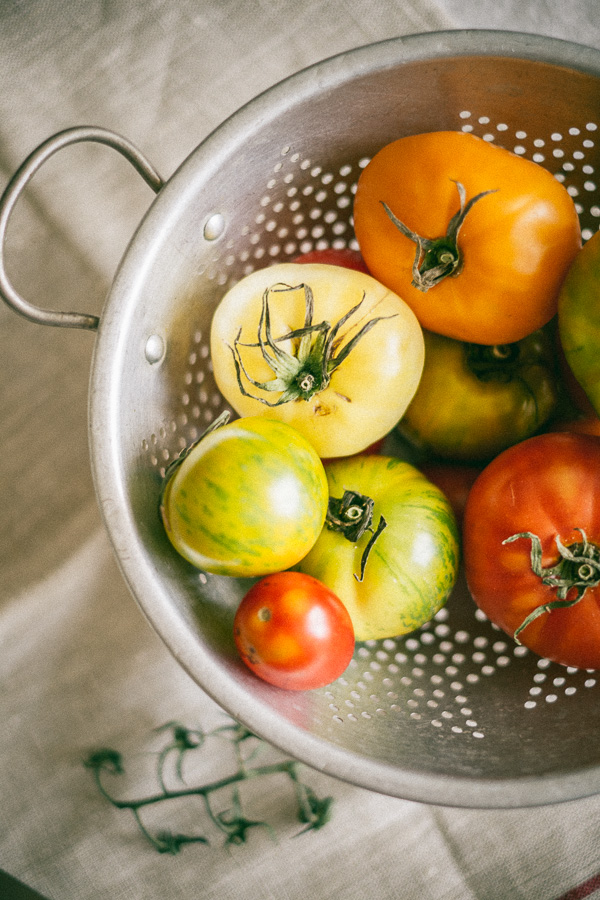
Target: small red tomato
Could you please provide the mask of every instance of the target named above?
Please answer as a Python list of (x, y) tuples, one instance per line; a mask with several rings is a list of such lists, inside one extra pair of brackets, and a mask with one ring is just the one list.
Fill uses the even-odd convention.
[(332, 265), (336, 265), (360, 271), (366, 274), (370, 274), (365, 262), (360, 251), (354, 250), (350, 248), (329, 248), (327, 249), (310, 251), (295, 258), (292, 262), (299, 263), (316, 263)]
[(348, 665), (353, 655), (355, 639), (351, 618), (345, 607), (336, 595), (317, 579), (299, 572), (287, 571), (269, 575), (254, 584), (242, 600), (234, 619), (234, 639), (242, 660), (257, 676), (275, 686), (290, 690), (309, 690), (325, 686), (339, 677)]

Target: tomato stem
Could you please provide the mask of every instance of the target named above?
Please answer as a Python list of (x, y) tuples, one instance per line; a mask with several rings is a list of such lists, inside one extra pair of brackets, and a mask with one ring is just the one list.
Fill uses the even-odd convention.
[[(532, 622), (541, 615), (557, 609), (572, 607), (581, 600), (588, 588), (598, 586), (600, 582), (600, 548), (587, 540), (587, 536), (583, 529), (575, 528), (582, 535), (582, 541), (565, 547), (557, 534), (555, 541), (561, 558), (554, 566), (542, 567), (542, 546), (538, 536), (530, 532), (523, 532), (515, 534), (506, 539), (501, 543), (506, 544), (521, 538), (529, 539), (531, 543), (530, 559), (531, 569), (541, 580), (543, 584), (555, 589), (557, 600), (542, 604), (534, 609), (514, 632), (514, 639), (519, 643), (518, 635)], [(568, 594), (575, 587), (576, 595), (568, 600)]]
[(412, 285), (422, 292), (426, 292), (447, 277), (459, 275), (463, 265), (463, 257), (458, 244), (458, 235), (467, 215), (475, 203), (485, 196), (496, 191), (488, 190), (480, 193), (467, 202), (465, 189), (462, 183), (451, 179), (455, 184), (459, 193), (460, 208), (450, 221), (445, 235), (437, 238), (425, 238), (413, 231), (396, 216), (385, 202), (381, 201), (387, 215), (400, 232), (416, 244), (416, 250), (412, 270)]
[[(313, 325), (314, 303), (313, 292), (308, 284), (300, 284), (295, 286), (278, 283), (264, 290), (256, 343), (245, 343), (240, 340), (241, 327), (231, 349), (240, 392), (245, 396), (253, 398), (270, 407), (279, 406), (291, 401), (308, 400), (328, 387), (333, 373), (350, 354), (358, 342), (380, 321), (395, 315), (375, 317), (367, 321), (351, 339), (343, 343), (345, 335), (339, 335), (340, 330), (360, 308), (366, 297), (364, 291), (360, 301), (347, 312), (332, 326), (326, 321)], [(303, 326), (276, 337), (272, 335), (269, 299), (272, 294), (290, 292), (303, 290), (305, 298), (305, 317)], [(240, 351), (241, 347), (258, 347), (264, 360), (272, 371), (275, 377), (267, 381), (256, 381), (249, 373), (245, 365)], [(273, 402), (258, 394), (253, 394), (244, 385), (243, 379), (259, 391), (267, 393), (279, 392), (280, 396)], [(281, 347), (282, 342), (289, 342), (292, 346), (291, 353)]]
[(372, 528), (374, 505), (373, 499), (369, 497), (350, 490), (345, 490), (341, 498), (330, 497), (326, 519), (326, 526), (331, 530), (342, 533), (345, 538), (356, 544), (367, 531), (371, 532), (371, 537), (364, 549), (361, 558), (360, 575), (354, 574), (355, 580), (363, 582), (366, 564), (371, 551), (376, 541), (387, 525), (385, 518), (381, 515), (376, 529)]

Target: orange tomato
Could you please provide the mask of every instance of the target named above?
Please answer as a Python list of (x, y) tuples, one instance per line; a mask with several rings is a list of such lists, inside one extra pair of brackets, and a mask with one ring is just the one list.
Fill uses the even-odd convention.
[[(359, 178), (354, 207), (355, 231), (362, 255), (372, 275), (404, 299), (412, 308), (423, 327), (458, 340), (484, 344), (514, 343), (546, 324), (556, 314), (558, 294), (568, 268), (581, 246), (581, 231), (575, 206), (565, 187), (544, 167), (470, 134), (458, 132), (435, 132), (404, 137), (385, 146), (370, 160)], [(415, 238), (426, 239), (420, 249)]]

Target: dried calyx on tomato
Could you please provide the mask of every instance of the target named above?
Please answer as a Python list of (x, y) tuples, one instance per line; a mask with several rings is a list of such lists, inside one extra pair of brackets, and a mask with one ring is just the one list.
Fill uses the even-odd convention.
[(340, 532), (349, 542), (357, 543), (367, 530), (372, 534), (362, 553), (359, 576), (355, 572), (354, 577), (359, 581), (363, 581), (367, 561), (372, 548), (387, 524), (384, 516), (380, 514), (377, 528), (372, 528), (375, 501), (370, 497), (351, 490), (345, 490), (342, 497), (330, 497), (326, 517), (326, 527), (333, 531)]
[(600, 489), (600, 438), (589, 435), (564, 432), (548, 432), (528, 439), (507, 449), (488, 464), (478, 477), (469, 492), (463, 522), (463, 552), (467, 584), (474, 601), (492, 622), (538, 655), (564, 665), (584, 669), (600, 669), (600, 508), (597, 499)]
[(463, 254), (458, 244), (458, 235), (467, 215), (476, 202), (494, 191), (490, 190), (481, 192), (467, 202), (465, 186), (457, 180), (456, 185), (460, 201), (460, 208), (450, 219), (446, 232), (443, 236), (432, 238), (423, 237), (410, 229), (396, 216), (385, 201), (381, 201), (388, 216), (399, 231), (416, 245), (416, 251), (413, 263), (411, 285), (421, 291), (426, 292), (449, 276), (457, 276), (463, 268)]
[[(389, 433), (402, 415), (415, 392), (422, 373), (424, 354), (423, 332), (414, 313), (400, 297), (366, 273), (338, 265), (303, 263), (280, 263), (251, 273), (228, 289), (212, 317), (210, 347), (215, 379), (222, 396), (242, 416), (262, 416), (280, 419), (296, 428), (315, 448), (321, 458), (341, 457), (361, 451)], [(383, 402), (372, 402), (375, 389)]]
[[(575, 528), (581, 535), (582, 541), (565, 546), (557, 534), (555, 538), (556, 547), (559, 553), (559, 561), (550, 566), (543, 566), (542, 544), (538, 535), (530, 532), (523, 532), (512, 535), (504, 540), (503, 544), (511, 543), (516, 540), (523, 538), (531, 540), (530, 563), (532, 572), (540, 579), (542, 584), (555, 590), (557, 599), (548, 601), (535, 608), (516, 629), (513, 636), (520, 643), (519, 636), (524, 629), (541, 615), (560, 609), (567, 609), (578, 603), (588, 589), (600, 585), (600, 547), (588, 541), (585, 531), (580, 528)], [(575, 594), (568, 598), (574, 588)]]
[[(239, 347), (247, 346), (240, 341), (241, 328), (231, 348), (240, 392), (268, 406), (277, 406), (300, 399), (307, 401), (329, 386), (333, 372), (344, 362), (361, 339), (380, 321), (395, 317), (395, 312), (388, 316), (375, 316), (367, 320), (351, 338), (341, 346), (340, 329), (359, 313), (366, 294), (333, 325), (326, 321), (313, 324), (314, 298), (310, 284), (302, 283), (298, 285), (272, 284), (263, 291), (261, 316), (258, 325), (256, 343), (249, 346), (259, 347), (264, 361), (272, 371), (274, 377), (263, 381), (254, 380), (245, 367)], [(269, 300), (271, 294), (302, 291), (305, 299), (305, 316), (303, 326), (274, 337), (272, 333)], [(277, 392), (279, 396), (272, 402), (262, 395), (247, 391), (244, 380), (257, 390), (267, 393)], [(289, 344), (290, 350), (284, 349), (283, 344)]]

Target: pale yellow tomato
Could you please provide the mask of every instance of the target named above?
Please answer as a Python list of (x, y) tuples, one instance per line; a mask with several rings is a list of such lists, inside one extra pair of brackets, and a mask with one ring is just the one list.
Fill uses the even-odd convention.
[(275, 417), (294, 427), (311, 443), (321, 457), (345, 456), (361, 451), (391, 431), (405, 411), (418, 386), (424, 363), (424, 343), (422, 330), (414, 313), (401, 298), (367, 274), (334, 265), (281, 263), (252, 273), (233, 286), (224, 296), (213, 317), (211, 333), (211, 355), (217, 386), (239, 415)]

